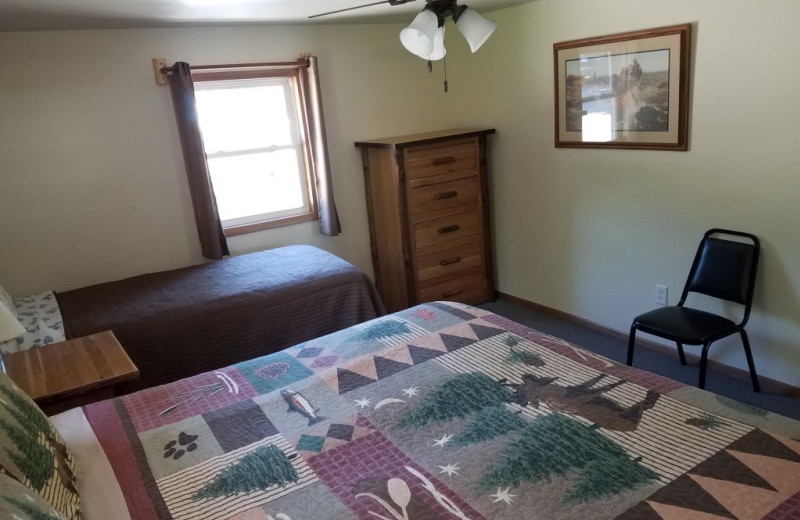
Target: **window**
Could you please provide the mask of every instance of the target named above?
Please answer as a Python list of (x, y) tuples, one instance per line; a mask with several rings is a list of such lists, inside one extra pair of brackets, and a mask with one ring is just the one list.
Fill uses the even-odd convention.
[(233, 235), (316, 218), (314, 182), (310, 176), (308, 141), (297, 71), (282, 69), (252, 72), (218, 72), (193, 74), (199, 124), (220, 218), (226, 235)]

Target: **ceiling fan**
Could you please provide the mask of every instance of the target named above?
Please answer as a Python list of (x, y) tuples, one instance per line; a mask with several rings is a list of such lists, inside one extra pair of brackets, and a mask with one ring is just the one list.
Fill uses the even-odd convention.
[[(438, 60), (443, 58), (446, 53), (444, 46), (444, 25), (447, 17), (451, 15), (457, 27), (469, 44), (473, 53), (477, 51), (495, 30), (496, 24), (465, 5), (458, 5), (457, 0), (426, 0), (425, 7), (414, 19), (410, 25), (402, 30), (400, 34), (400, 39), (405, 48), (410, 52), (426, 60)], [(387, 3), (392, 6), (401, 5), (416, 0), (384, 0), (375, 2), (313, 15), (308, 18), (315, 18)]]
[[(464, 5), (458, 5), (457, 0), (426, 0), (425, 7), (414, 19), (410, 25), (401, 30), (400, 35), (401, 43), (408, 51), (421, 58), (428, 61), (428, 72), (432, 70), (431, 61), (444, 59), (446, 52), (444, 42), (446, 17), (452, 16), (458, 30), (467, 41), (473, 54), (480, 48), (496, 29), (497, 24)], [(386, 3), (393, 6), (407, 3), (416, 0), (385, 0), (314, 15), (308, 18), (314, 18)], [(448, 90), (445, 68), (444, 91)]]
[(327, 12), (313, 15), (312, 15), (307, 18), (311, 19), (329, 15), (363, 8), (387, 3), (392, 6), (405, 4), (406, 3), (416, 1), (414, 0), (384, 0), (375, 2), (342, 9)]

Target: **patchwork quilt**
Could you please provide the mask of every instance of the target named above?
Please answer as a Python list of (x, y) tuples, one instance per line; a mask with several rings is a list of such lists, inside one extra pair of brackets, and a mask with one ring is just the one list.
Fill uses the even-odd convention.
[(133, 518), (273, 520), (336, 519), (392, 520), (567, 519), (784, 519), (800, 517), (800, 423), (612, 361), (483, 310), (455, 303), (435, 302), (392, 314), (250, 361), (86, 407), (84, 411), (114, 468)]

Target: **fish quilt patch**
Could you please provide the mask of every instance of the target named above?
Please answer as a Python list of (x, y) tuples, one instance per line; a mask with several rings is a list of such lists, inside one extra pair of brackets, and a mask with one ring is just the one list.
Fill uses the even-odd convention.
[(712, 397), (708, 393), (623, 366), (475, 307), (436, 301), (390, 315), (267, 356), (85, 408), (86, 416), (115, 470), (133, 518), (273, 520), (328, 519), (553, 519), (795, 518), (800, 514), (800, 422)]

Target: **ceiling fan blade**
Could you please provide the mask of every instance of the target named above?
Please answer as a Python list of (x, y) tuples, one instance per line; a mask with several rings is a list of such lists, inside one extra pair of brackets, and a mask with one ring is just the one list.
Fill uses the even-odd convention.
[(399, 5), (414, 1), (416, 0), (383, 0), (375, 2), (361, 5), (337, 10), (327, 12), (309, 16), (308, 18), (310, 19), (349, 11), (382, 4), (387, 3), (391, 5)]

